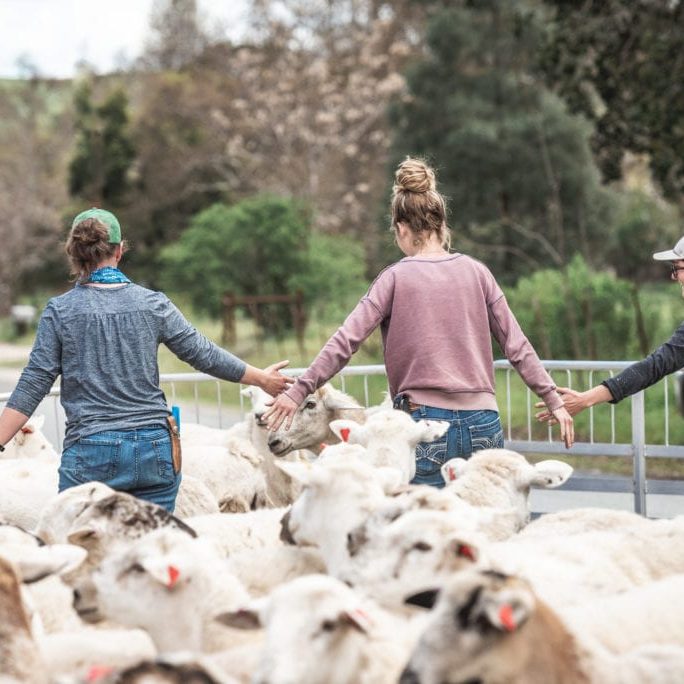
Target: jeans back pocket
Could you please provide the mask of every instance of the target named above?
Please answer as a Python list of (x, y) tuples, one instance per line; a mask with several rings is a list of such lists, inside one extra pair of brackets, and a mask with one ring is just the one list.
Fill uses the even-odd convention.
[(497, 414), (495, 419), (479, 424), (469, 426), (471, 441), (472, 452), (487, 449), (504, 447), (504, 437), (500, 419)]
[(76, 445), (75, 477), (83, 482), (93, 481), (108, 482), (115, 478), (119, 469), (122, 440), (91, 435), (80, 439)]

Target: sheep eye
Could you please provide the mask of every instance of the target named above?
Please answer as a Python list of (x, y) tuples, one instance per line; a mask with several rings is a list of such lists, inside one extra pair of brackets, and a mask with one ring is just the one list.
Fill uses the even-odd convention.
[(146, 572), (144, 568), (140, 563), (136, 562), (129, 567), (128, 572), (131, 573), (141, 573)]
[(331, 620), (325, 620), (321, 625), (321, 630), (325, 632), (330, 632), (334, 631), (337, 627), (338, 625), (337, 621)]
[(412, 548), (413, 550), (422, 551), (424, 552), (432, 550), (432, 546), (426, 542), (422, 541), (419, 541), (414, 544)]
[(304, 406), (305, 409), (312, 409), (316, 407), (316, 402), (314, 401), (307, 401)]

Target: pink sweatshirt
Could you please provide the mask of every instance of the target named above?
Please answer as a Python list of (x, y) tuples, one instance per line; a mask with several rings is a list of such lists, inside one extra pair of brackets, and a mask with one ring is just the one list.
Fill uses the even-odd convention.
[(407, 257), (383, 270), (342, 325), (327, 342), (304, 374), (285, 393), (298, 404), (343, 368), (362, 343), (377, 326), (381, 326), (385, 363), (391, 397), (405, 393), (414, 403), (449, 409), (499, 409), (496, 404), (491, 335), (495, 337), (503, 352), (529, 387), (553, 410), (564, 405), (550, 376), (542, 366), (534, 349), (522, 331), (493, 275), (481, 262), (459, 253), (437, 258)]

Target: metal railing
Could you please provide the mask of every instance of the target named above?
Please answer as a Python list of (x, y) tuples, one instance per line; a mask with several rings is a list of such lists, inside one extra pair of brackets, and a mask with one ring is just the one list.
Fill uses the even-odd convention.
[[(635, 512), (645, 515), (647, 494), (684, 494), (684, 482), (672, 480), (646, 480), (646, 459), (652, 457), (684, 459), (684, 446), (671, 445), (670, 437), (668, 377), (663, 380), (664, 402), (663, 417), (664, 439), (662, 444), (646, 444), (644, 392), (640, 392), (625, 400), (631, 403), (631, 440), (619, 442), (617, 437), (615, 405), (609, 407), (609, 423), (610, 441), (595, 441), (596, 421), (594, 408), (588, 409), (589, 441), (577, 442), (570, 452), (557, 440), (551, 427), (546, 428), (546, 439), (535, 438), (534, 432), (539, 432), (534, 415), (535, 396), (525, 387), (526, 413), (522, 421), (513, 419), (514, 397), (512, 382), (518, 376), (508, 361), (501, 360), (494, 363), (499, 387), (503, 378), (505, 393), (503, 403), (499, 398), (506, 447), (527, 454), (548, 454), (590, 456), (600, 455), (632, 458), (632, 478), (573, 477), (561, 488), (566, 490), (621, 493), (633, 493)], [(193, 373), (162, 374), (160, 379), (170, 404), (182, 403), (185, 420), (225, 427), (240, 419), (248, 410), (236, 386), (205, 374)], [(544, 361), (543, 365), (554, 377), (557, 384), (572, 387), (575, 374), (583, 372), (586, 387), (591, 387), (605, 377), (614, 375), (628, 366), (630, 362), (574, 361)], [(347, 391), (348, 379), (361, 376), (363, 385), (354, 394), (366, 406), (372, 404), (369, 377), (386, 375), (384, 365), (351, 365), (342, 370), (334, 381), (343, 391)], [(64, 417), (58, 402), (59, 388), (54, 387), (39, 411), (46, 415), (46, 433), (59, 450), (63, 435)], [(178, 388), (189, 384), (193, 387), (191, 399)], [(200, 391), (200, 386), (214, 384), (213, 392)], [(305, 369), (287, 369), (287, 374), (300, 375)], [(0, 394), (0, 406), (7, 401), (10, 393)], [(236, 397), (229, 403), (227, 386)]]

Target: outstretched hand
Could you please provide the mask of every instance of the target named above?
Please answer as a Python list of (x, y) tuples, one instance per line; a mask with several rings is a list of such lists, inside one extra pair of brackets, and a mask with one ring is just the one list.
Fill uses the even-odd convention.
[(568, 411), (564, 406), (553, 410), (554, 421), (559, 424), (561, 438), (564, 442), (567, 449), (571, 448), (574, 442), (574, 428), (573, 419)]
[(269, 431), (276, 431), (285, 421), (285, 429), (288, 430), (291, 426), (294, 415), (298, 409), (298, 404), (285, 394), (281, 394), (270, 403), (270, 407), (263, 415), (262, 420), (265, 420)]
[(278, 372), (289, 364), (289, 360), (284, 360), (273, 364), (263, 369), (259, 384), (262, 389), (270, 395), (275, 397), (285, 390), (290, 384), (294, 383), (295, 379)]
[[(565, 409), (570, 416), (574, 416), (589, 405), (586, 397), (587, 393), (578, 391), (565, 387), (557, 387), (556, 390), (563, 400)], [(551, 425), (559, 424), (557, 418), (553, 412), (546, 408), (544, 402), (537, 402), (534, 407), (545, 409), (534, 414), (538, 421), (543, 422), (547, 422)]]

